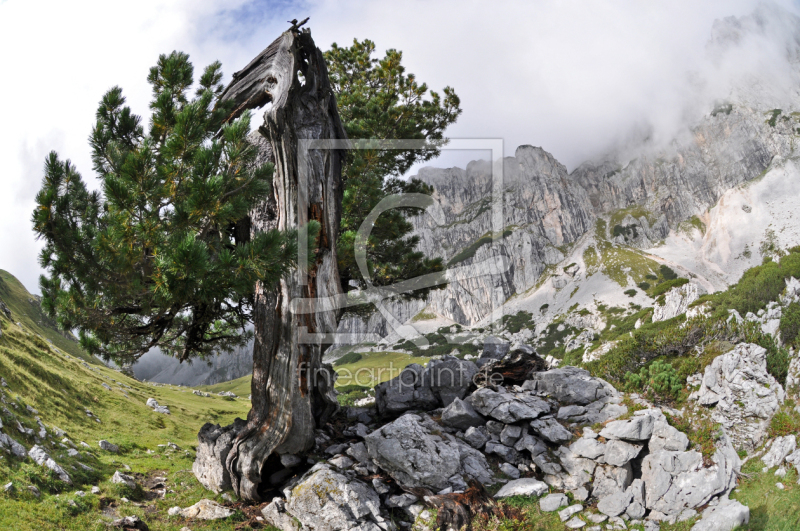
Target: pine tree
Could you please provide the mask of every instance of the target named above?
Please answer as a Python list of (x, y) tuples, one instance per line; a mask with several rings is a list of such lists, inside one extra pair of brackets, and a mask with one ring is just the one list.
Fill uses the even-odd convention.
[[(350, 139), (410, 139), (436, 141), (433, 145), (444, 145), (443, 132), (461, 114), (460, 101), (452, 88), (445, 87), (442, 94), (428, 90), (427, 85), (418, 83), (414, 74), (407, 73), (402, 63), (402, 52), (390, 48), (382, 59), (374, 58), (375, 45), (371, 40), (355, 41), (351, 47), (339, 47), (335, 42), (325, 55), (342, 122)], [(423, 150), (352, 150), (343, 170), (344, 189), (341, 230), (337, 251), (344, 289), (348, 289), (350, 280), (361, 280), (355, 260), (353, 248), (357, 232), (363, 221), (382, 198), (395, 193), (432, 193), (431, 187), (416, 179), (406, 181), (399, 178), (416, 163), (429, 160), (441, 154), (439, 147)], [(378, 218), (367, 242), (367, 261), (372, 282), (378, 287), (443, 269), (442, 260), (425, 256), (415, 249), (420, 238), (410, 235), (413, 228), (407, 217), (418, 213), (417, 209), (396, 209), (384, 213)]]
[(160, 57), (147, 78), (152, 87), (151, 120), (146, 132), (141, 117), (132, 113), (119, 87), (111, 88), (101, 99), (90, 139), (93, 165), (103, 192), (89, 192), (75, 166), (52, 151), (45, 161), (45, 174), (33, 216), (34, 231), (44, 243), (39, 262), (50, 273), (40, 278), (43, 308), (65, 329), (78, 329), (82, 346), (91, 353), (128, 364), (153, 347), (184, 359), (234, 347), (248, 342), (255, 282), (273, 285), (293, 267), (297, 254), (295, 233), (273, 231), (259, 234), (251, 240), (246, 214), (270, 193), (273, 166), (256, 164), (257, 149), (247, 139), (250, 127), (249, 111), (231, 123), (222, 125), (233, 103), (218, 101), (221, 90), (221, 66), (217, 61), (205, 69), (192, 96), (193, 67), (187, 54), (175, 52)]

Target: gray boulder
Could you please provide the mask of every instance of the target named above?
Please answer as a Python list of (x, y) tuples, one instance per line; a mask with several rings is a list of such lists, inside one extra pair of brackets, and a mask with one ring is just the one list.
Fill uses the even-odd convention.
[(669, 425), (663, 413), (659, 410), (653, 410), (652, 415), (654, 419), (653, 431), (647, 447), (651, 453), (661, 450), (678, 451), (685, 451), (689, 445), (689, 440), (686, 434)]
[(605, 454), (606, 445), (598, 441), (594, 438), (586, 437), (582, 437), (570, 445), (570, 450), (576, 455), (590, 459), (597, 460)]
[(275, 499), (262, 510), (262, 514), (268, 523), (284, 531), (296, 531), (308, 529), (316, 531), (344, 531), (348, 530), (371, 531), (379, 531), (378, 523), (385, 522), (380, 513), (380, 498), (372, 487), (356, 479), (351, 479), (337, 472), (323, 462), (311, 468), (296, 484), (289, 493), (286, 501)]
[(458, 359), (449, 355), (441, 360), (431, 360), (426, 371), (426, 380), (430, 382), (431, 390), (442, 406), (449, 406), (456, 398), (462, 399), (466, 396), (467, 390), (473, 382), (473, 378), (478, 371), (477, 365), (471, 361)]
[(627, 490), (624, 492), (616, 492), (599, 500), (597, 506), (598, 511), (611, 517), (618, 516), (625, 512), (633, 500), (633, 495), (631, 491)]
[(156, 400), (152, 398), (147, 398), (146, 405), (151, 408), (156, 412), (164, 414), (170, 414), (170, 409), (166, 406), (161, 406)]
[(475, 410), (481, 414), (507, 424), (512, 424), (519, 421), (535, 419), (550, 411), (550, 407), (544, 400), (526, 393), (502, 393), (486, 388), (480, 388), (467, 398)]
[(553, 493), (542, 498), (539, 503), (540, 509), (544, 512), (553, 512), (568, 505), (569, 501), (566, 495), (562, 493)]
[(766, 467), (770, 468), (781, 465), (785, 458), (791, 454), (797, 449), (796, 437), (793, 433), (789, 435), (775, 438), (770, 447), (769, 450), (761, 459)]
[(471, 427), (478, 427), (486, 424), (486, 419), (475, 411), (471, 404), (457, 397), (443, 410), (441, 419), (443, 424), (450, 427), (461, 430), (466, 430)]
[(206, 423), (200, 430), (198, 434), (198, 443), (195, 460), (192, 467), (192, 471), (203, 486), (217, 494), (231, 487), (230, 476), (225, 466), (226, 459), (236, 437), (246, 424), (244, 420), (237, 418), (232, 425), (222, 427), (217, 424)]
[(495, 494), (494, 498), (503, 498), (513, 496), (540, 496), (549, 490), (548, 485), (541, 481), (531, 478), (524, 478), (510, 481), (505, 485)]
[(451, 435), (434, 435), (422, 425), (420, 417), (409, 413), (367, 435), (365, 441), (369, 455), (375, 464), (385, 471), (402, 486), (406, 488), (426, 487), (438, 491), (447, 488), (454, 476), (468, 475), (485, 484), (489, 483), (492, 478), (491, 470), (484, 455)]
[(118, 445), (113, 444), (106, 440), (102, 440), (98, 442), (99, 446), (102, 450), (114, 453), (118, 453), (119, 449)]
[(72, 480), (68, 473), (49, 456), (45, 449), (38, 445), (34, 445), (29, 452), (29, 455), (34, 462), (51, 470), (58, 476), (60, 480), (72, 486)]
[(479, 428), (471, 427), (466, 430), (464, 435), (464, 439), (468, 444), (474, 448), (479, 449), (483, 448), (486, 444), (489, 439), (485, 428)]
[(714, 359), (712, 363), (706, 367), (700, 389), (689, 396), (703, 406), (714, 407), (711, 417), (713, 421), (722, 425), (728, 433), (735, 447), (750, 451), (761, 445), (769, 428), (770, 421), (784, 400), (785, 395), (782, 386), (767, 372), (766, 361), (766, 349), (754, 344), (740, 343), (731, 351)]
[(572, 439), (572, 433), (561, 425), (558, 421), (552, 418), (545, 419), (539, 419), (531, 421), (530, 425), (534, 432), (543, 439), (549, 442), (556, 444), (567, 442)]
[(24, 459), (28, 454), (24, 446), (11, 437), (4, 433), (0, 432), (0, 447), (10, 451), (13, 455), (20, 459)]
[(526, 390), (544, 393), (555, 399), (562, 405), (576, 404), (581, 405), (586, 405), (602, 398), (617, 395), (617, 391), (608, 382), (591, 376), (589, 372), (584, 369), (568, 366), (560, 368), (533, 374), (532, 379), (525, 382), (522, 387)]
[(506, 425), (500, 434), (500, 442), (507, 446), (514, 446), (515, 444), (520, 438), (522, 436), (523, 428), (519, 426), (513, 425)]
[(182, 509), (178, 507), (178, 511), (173, 511), (173, 514), (178, 514), (188, 519), (207, 520), (218, 520), (227, 518), (233, 515), (234, 511), (212, 500), (206, 499), (202, 499), (193, 505)]
[(120, 472), (117, 469), (111, 479), (111, 482), (115, 484), (122, 484), (132, 489), (136, 487), (135, 479), (131, 476)]
[(608, 465), (598, 466), (595, 472), (592, 485), (592, 496), (601, 499), (617, 492), (623, 492), (631, 485), (633, 478), (633, 472), (630, 463), (622, 467), (616, 467)]
[(376, 405), (380, 414), (397, 414), (413, 409), (430, 410), (438, 407), (439, 401), (431, 389), (431, 383), (426, 374), (425, 368), (418, 364), (410, 364), (396, 378), (380, 384), (375, 387)]
[(608, 423), (601, 431), (599, 435), (607, 439), (618, 439), (637, 442), (649, 440), (653, 432), (654, 420), (652, 416), (648, 415), (639, 415), (627, 420), (615, 421)]
[(647, 508), (675, 518), (687, 509), (694, 509), (707, 503), (713, 496), (725, 496), (735, 487), (737, 475), (742, 463), (726, 435), (722, 434), (717, 443), (717, 448), (712, 458), (712, 466), (703, 468), (703, 457), (698, 451), (676, 452), (662, 450), (647, 455), (642, 461), (642, 479), (645, 485), (645, 504)]
[(500, 360), (510, 351), (510, 343), (502, 340), (494, 336), (488, 336), (484, 341), (483, 350), (480, 359)]
[(628, 443), (621, 440), (612, 439), (605, 445), (604, 462), (609, 465), (620, 467), (637, 457), (644, 446)]
[(718, 505), (709, 508), (704, 511), (701, 520), (696, 523), (691, 529), (691, 531), (730, 531), (742, 525), (749, 523), (750, 512), (748, 507), (735, 500), (727, 499), (722, 499)]

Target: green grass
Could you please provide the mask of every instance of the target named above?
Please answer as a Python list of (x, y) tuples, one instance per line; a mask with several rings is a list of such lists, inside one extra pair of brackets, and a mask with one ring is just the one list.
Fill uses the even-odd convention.
[[(491, 244), (494, 239), (494, 234), (490, 232), (485, 234), (463, 249), (450, 259), (447, 265), (451, 266), (472, 258), (480, 247)], [(500, 239), (505, 238), (513, 233), (512, 228), (506, 228), (497, 237)]]
[(648, 275), (658, 270), (658, 263), (647, 257), (641, 252), (635, 249), (624, 247), (614, 247), (607, 244), (602, 246), (600, 252), (602, 263), (602, 272), (612, 280), (622, 287), (627, 287), (629, 278), (633, 279), (634, 285), (644, 281)]
[[(48, 328), (48, 321), (37, 322), (34, 308), (24, 308), (30, 296), (12, 276), (3, 273), (3, 299), (13, 312), (11, 322), (0, 314), (0, 373), (9, 385), (3, 389), (11, 416), (3, 414), (4, 431), (30, 449), (35, 441), (11, 428), (18, 420), (26, 427), (36, 427), (36, 421), (24, 406), (34, 407), (50, 433), (58, 426), (76, 445), (83, 441), (90, 445), (90, 451), (78, 446), (81, 456), (69, 458), (63, 449), (48, 442), (43, 444), (50, 454), (72, 477), (74, 485), (70, 487), (54, 478), (48, 471), (29, 460), (21, 461), (8, 455), (0, 458), (0, 483), (12, 481), (17, 489), (14, 495), (0, 494), (0, 529), (40, 531), (45, 529), (76, 530), (104, 530), (111, 518), (100, 511), (101, 503), (116, 503), (119, 516), (140, 515), (153, 531), (177, 531), (188, 523), (193, 530), (233, 530), (241, 515), (216, 523), (188, 522), (166, 516), (167, 509), (175, 505), (188, 506), (205, 497), (219, 500), (218, 496), (202, 488), (191, 471), (199, 428), (207, 421), (228, 425), (236, 417), (245, 418), (250, 406), (245, 399), (227, 400), (222, 397), (200, 397), (192, 394), (192, 389), (141, 383), (102, 365), (89, 365), (87, 355), (77, 356), (75, 343), (56, 348), (45, 340), (51, 338), (56, 346), (59, 332)], [(108, 481), (116, 469), (124, 469), (125, 464), (131, 468), (130, 473), (142, 478), (165, 475), (171, 492), (165, 498), (136, 505), (119, 502), (121, 496), (136, 497), (136, 492), (122, 492)], [(144, 404), (151, 397), (170, 407), (171, 415), (156, 413)], [(103, 438), (121, 447), (119, 455), (101, 451), (97, 442)], [(90, 491), (92, 485), (100, 486), (101, 496), (74, 497), (75, 490)], [(26, 488), (36, 484), (43, 493), (37, 500)], [(182, 449), (177, 451), (157, 446), (174, 442)], [(96, 470), (88, 473), (77, 466), (77, 460)], [(87, 416), (84, 409), (89, 409), (101, 422)]]
[[(371, 388), (378, 384), (396, 377), (407, 366), (413, 363), (418, 363), (424, 366), (430, 358), (394, 352), (375, 352), (371, 353), (364, 353), (362, 358), (354, 363), (338, 365), (335, 369), (339, 376), (335, 387), (356, 385)], [(452, 345), (451, 350), (458, 346)]]
[(657, 221), (657, 216), (653, 213), (640, 206), (634, 206), (629, 208), (617, 210), (611, 216), (609, 222), (609, 226), (613, 227), (621, 224), (624, 219), (629, 215), (637, 219), (644, 217), (651, 225)]
[(0, 299), (8, 306), (12, 313), (11, 321), (15, 323), (21, 323), (24, 329), (42, 337), (56, 347), (91, 364), (100, 365), (100, 361), (85, 352), (71, 335), (67, 336), (58, 331), (55, 324), (43, 311), (38, 302), (14, 276), (4, 270), (0, 270)]
[[(750, 519), (749, 524), (737, 528), (738, 531), (751, 530), (756, 531), (794, 531), (800, 528), (800, 485), (797, 484), (798, 476), (795, 469), (789, 467), (786, 477), (782, 478), (774, 476), (774, 468), (762, 474), (761, 469), (763, 465), (759, 459), (752, 459), (745, 465), (743, 472), (750, 477), (742, 477), (737, 488), (733, 492), (731, 497), (750, 507)], [(780, 481), (785, 487), (783, 491), (775, 486)]]
[(251, 395), (251, 387), (252, 375), (247, 375), (237, 379), (206, 386), (201, 386), (197, 389), (216, 394), (225, 391), (231, 392), (239, 397), (245, 397)]

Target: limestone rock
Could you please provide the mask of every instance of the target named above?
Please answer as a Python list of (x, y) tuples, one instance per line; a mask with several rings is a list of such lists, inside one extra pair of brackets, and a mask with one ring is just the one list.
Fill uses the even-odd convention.
[(473, 393), (468, 400), (476, 411), (481, 414), (507, 424), (512, 424), (519, 421), (535, 419), (550, 411), (550, 407), (544, 400), (526, 393), (502, 393), (486, 388), (481, 388)]
[(474, 448), (479, 449), (483, 448), (489, 439), (485, 429), (471, 427), (466, 430), (464, 435), (464, 439), (468, 444)]
[(70, 485), (73, 483), (68, 473), (51, 458), (44, 448), (36, 444), (29, 452), (31, 459), (39, 465), (50, 469), (58, 476), (61, 481)]
[(442, 406), (449, 406), (456, 398), (461, 399), (465, 397), (467, 390), (473, 382), (473, 378), (478, 371), (477, 365), (473, 361), (459, 359), (451, 356), (447, 356), (441, 360), (431, 360), (426, 371), (427, 379), (430, 383), (431, 390)]
[(216, 520), (228, 518), (234, 514), (234, 511), (223, 506), (212, 500), (206, 499), (202, 499), (190, 507), (181, 509), (180, 514), (185, 518), (190, 518), (202, 520)]
[(600, 436), (610, 439), (619, 439), (627, 441), (647, 441), (651, 436), (653, 431), (654, 419), (648, 415), (640, 415), (627, 420), (609, 422), (600, 432)]
[(359, 480), (349, 478), (337, 472), (324, 463), (319, 463), (310, 469), (291, 490), (286, 501), (277, 498), (261, 511), (267, 522), (284, 531), (297, 531), (301, 528), (317, 531), (342, 531), (347, 530), (380, 531), (375, 522), (383, 522), (380, 512), (380, 498), (373, 488)]
[(438, 491), (448, 487), (452, 477), (466, 474), (485, 484), (489, 483), (492, 475), (488, 464), (484, 455), (451, 435), (441, 436), (432, 434), (429, 430), (422, 426), (420, 417), (410, 414), (406, 414), (393, 422), (374, 431), (364, 439), (371, 459), (402, 486), (407, 488), (426, 487)]
[(166, 406), (161, 406), (156, 400), (152, 398), (147, 398), (146, 405), (151, 408), (156, 412), (164, 414), (170, 414), (170, 409)]
[(728, 437), (722, 434), (717, 443), (717, 448), (712, 458), (713, 466), (703, 468), (703, 459), (701, 454), (695, 451), (683, 452), (675, 452), (663, 450), (649, 454), (642, 460), (642, 479), (645, 485), (645, 508), (675, 517), (686, 509), (694, 509), (705, 504), (714, 496), (726, 495), (735, 487), (737, 474), (741, 466), (741, 461), (732, 446)]
[(484, 341), (482, 354), (481, 354), (480, 359), (485, 359), (500, 360), (510, 351), (510, 343), (494, 336), (488, 336)]
[(24, 459), (28, 454), (24, 446), (11, 437), (4, 433), (0, 432), (0, 447), (10, 450), (13, 455), (20, 459)]
[(547, 419), (540, 419), (531, 421), (530, 425), (534, 432), (543, 439), (554, 444), (558, 444), (566, 442), (572, 439), (572, 433), (551, 417)]
[(709, 508), (704, 511), (701, 520), (696, 523), (691, 529), (691, 531), (730, 531), (739, 526), (749, 523), (750, 512), (748, 507), (735, 500), (727, 499), (723, 499), (718, 505)]
[(124, 474), (116, 470), (110, 481), (115, 484), (122, 484), (132, 489), (136, 487), (135, 479), (132, 476)]
[(624, 492), (617, 492), (599, 500), (597, 507), (598, 511), (611, 517), (620, 515), (625, 512), (633, 500), (633, 493), (627, 490)]
[(542, 498), (539, 503), (540, 505), (540, 509), (544, 512), (553, 512), (567, 505), (569, 501), (566, 495), (562, 493), (553, 493)]
[(457, 429), (466, 430), (471, 427), (476, 427), (484, 425), (486, 421), (481, 415), (477, 413), (469, 403), (457, 397), (442, 411), (442, 423), (447, 426)]
[(663, 305), (656, 304), (653, 311), (652, 322), (664, 321), (670, 319), (687, 312), (689, 306), (705, 293), (705, 290), (697, 284), (693, 282), (688, 283), (671, 289), (666, 293)]
[(120, 448), (116, 445), (106, 440), (102, 440), (98, 442), (99, 446), (102, 450), (114, 453), (118, 453)]
[(776, 437), (772, 443), (768, 451), (761, 459), (766, 467), (771, 468), (782, 464), (785, 458), (791, 454), (797, 449), (796, 436), (793, 434), (781, 437)]
[(601, 379), (592, 377), (587, 370), (574, 367), (564, 367), (544, 372), (535, 373), (532, 378), (522, 386), (524, 390), (537, 391), (547, 394), (563, 405), (575, 404), (580, 405), (586, 405), (605, 397), (616, 395), (617, 391), (607, 382)]
[(784, 400), (784, 389), (766, 370), (766, 349), (754, 344), (740, 343), (731, 351), (714, 359), (710, 366), (706, 367), (700, 389), (690, 396), (703, 406), (714, 406), (711, 417), (713, 421), (721, 424), (729, 434), (735, 447), (740, 447), (749, 451), (759, 446), (763, 441), (768, 429), (770, 421)]
[(628, 443), (621, 440), (611, 439), (605, 446), (604, 462), (610, 465), (619, 467), (624, 465), (639, 455), (643, 447), (642, 445)]
[(418, 364), (410, 364), (396, 378), (380, 384), (375, 387), (376, 404), (380, 414), (397, 414), (413, 409), (429, 410), (438, 406), (438, 400), (431, 389), (430, 382), (425, 376), (425, 368)]
[(505, 485), (495, 494), (495, 498), (503, 498), (513, 496), (540, 496), (549, 490), (548, 485), (541, 481), (531, 478), (524, 478), (510, 481)]

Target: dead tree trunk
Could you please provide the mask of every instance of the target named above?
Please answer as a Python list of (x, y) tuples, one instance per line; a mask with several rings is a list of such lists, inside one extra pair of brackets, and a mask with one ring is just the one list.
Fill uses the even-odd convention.
[[(262, 205), (251, 214), (251, 231), (300, 228), (311, 219), (321, 224), (315, 261), (304, 278), (294, 274), (282, 280), (277, 288), (256, 285), (255, 340), (253, 356), (252, 403), (246, 426), (235, 439), (225, 464), (235, 493), (245, 500), (260, 501), (259, 486), (270, 470), (264, 470), (266, 461), (273, 455), (302, 454), (314, 446), (314, 429), (326, 421), (338, 408), (333, 389), (333, 369), (321, 363), (325, 346), (319, 341), (311, 343), (303, 340), (301, 333), (330, 334), (336, 331), (338, 312), (319, 308), (313, 313), (297, 314), (290, 312), (290, 302), (296, 298), (320, 298), (338, 295), (342, 292), (337, 264), (336, 247), (341, 211), (342, 184), (341, 180), (342, 150), (314, 149), (301, 160), (299, 151), (301, 139), (345, 139), (322, 53), (314, 44), (309, 31), (293, 28), (282, 35), (241, 71), (237, 72), (222, 97), (236, 102), (233, 118), (245, 110), (269, 104), (259, 131), (269, 143), (275, 167), (272, 204)], [(305, 169), (299, 166), (303, 160), (308, 160)], [(302, 168), (307, 178), (301, 183)]]

